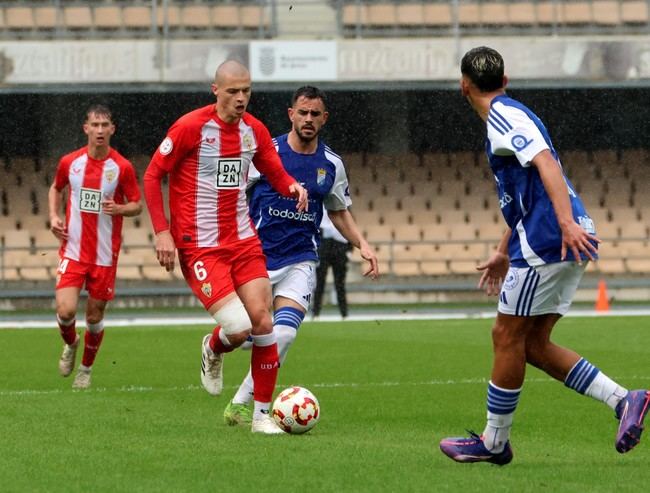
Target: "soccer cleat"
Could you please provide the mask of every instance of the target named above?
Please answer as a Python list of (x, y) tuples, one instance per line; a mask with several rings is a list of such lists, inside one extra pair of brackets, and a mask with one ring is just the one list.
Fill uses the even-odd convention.
[(80, 390), (87, 389), (91, 386), (91, 369), (85, 369), (79, 368), (76, 375), (71, 388)]
[(250, 409), (247, 405), (243, 404), (236, 404), (230, 401), (227, 406), (224, 412), (224, 419), (225, 423), (231, 426), (241, 425), (246, 424), (252, 424), (252, 413)]
[(644, 429), (644, 419), (650, 408), (650, 391), (646, 390), (636, 390), (634, 391), (629, 391), (626, 397), (620, 401), (616, 408), (616, 416), (620, 422), (616, 438), (615, 447), (619, 453), (625, 453), (633, 449), (640, 441), (642, 433)]
[(251, 426), (251, 431), (254, 433), (261, 433), (269, 435), (280, 434), (286, 433), (277, 425), (272, 417), (268, 414), (264, 414), (261, 418), (253, 419)]
[(214, 354), (209, 348), (208, 342), (212, 334), (209, 334), (204, 337), (202, 341), (201, 378), (202, 385), (209, 394), (217, 396), (221, 394), (223, 386), (223, 354)]
[(463, 463), (484, 462), (492, 463), (500, 466), (505, 465), (511, 462), (513, 457), (513, 451), (508, 440), (503, 451), (499, 453), (490, 452), (485, 446), (480, 436), (475, 433), (470, 431), (470, 437), (466, 438), (460, 437), (443, 439), (440, 443), (440, 448), (443, 453), (455, 461)]
[(79, 345), (80, 337), (77, 335), (75, 342), (72, 345), (64, 344), (63, 351), (58, 364), (60, 374), (64, 377), (69, 376), (72, 372), (74, 367), (76, 356), (77, 349)]

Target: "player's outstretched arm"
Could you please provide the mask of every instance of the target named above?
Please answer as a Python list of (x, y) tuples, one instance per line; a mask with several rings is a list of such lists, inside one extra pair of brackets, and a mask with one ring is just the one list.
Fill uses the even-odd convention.
[(597, 237), (587, 232), (574, 220), (569, 195), (569, 191), (559, 165), (548, 149), (537, 154), (531, 162), (538, 170), (546, 191), (552, 203), (562, 234), (561, 259), (565, 260), (568, 249), (572, 252), (575, 259), (579, 262), (581, 258), (581, 253), (593, 261), (597, 248), (592, 242), (600, 243)]
[(352, 215), (347, 209), (336, 211), (327, 211), (330, 219), (338, 231), (354, 246), (358, 248), (363, 259), (368, 262), (367, 269), (364, 271), (364, 275), (376, 280), (380, 275), (377, 256), (374, 250), (367, 242), (361, 233)]

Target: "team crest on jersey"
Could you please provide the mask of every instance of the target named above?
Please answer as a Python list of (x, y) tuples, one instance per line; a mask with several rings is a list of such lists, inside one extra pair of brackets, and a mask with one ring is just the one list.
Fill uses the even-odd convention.
[(317, 185), (322, 185), (325, 181), (327, 174), (326, 170), (322, 168), (318, 168), (317, 171)]
[(252, 136), (248, 133), (244, 135), (242, 140), (243, 144), (249, 151), (253, 149), (253, 140)]
[(206, 282), (201, 285), (201, 290), (204, 295), (209, 298), (212, 294), (212, 287), (210, 282)]
[(110, 183), (114, 180), (116, 176), (116, 172), (113, 170), (107, 170), (104, 175), (108, 183)]
[(161, 155), (166, 155), (170, 154), (173, 149), (173, 142), (171, 138), (170, 137), (166, 137), (162, 142), (159, 147), (159, 151)]

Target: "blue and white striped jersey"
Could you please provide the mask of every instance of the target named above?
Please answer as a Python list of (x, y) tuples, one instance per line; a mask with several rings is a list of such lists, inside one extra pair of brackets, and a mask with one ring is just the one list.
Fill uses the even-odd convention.
[[(547, 130), (539, 118), (523, 104), (504, 94), (493, 98), (488, 115), (486, 149), (489, 163), (495, 177), (500, 207), (506, 222), (512, 230), (509, 246), (510, 263), (515, 267), (534, 266), (561, 261), (561, 231), (552, 204), (536, 167), (531, 165), (532, 159), (541, 151), (549, 149), (555, 159), (560, 162)], [(594, 224), (569, 180), (565, 175), (574, 218), (588, 233), (595, 233)], [(569, 251), (566, 260), (574, 260), (573, 254)]]
[(320, 241), (319, 229), (323, 214), (323, 205), (328, 210), (344, 210), (351, 205), (347, 176), (341, 158), (337, 155), (321, 140), (315, 153), (306, 155), (294, 152), (287, 142), (288, 133), (273, 140), (286, 171), (307, 189), (309, 198), (309, 207), (307, 212), (297, 212), (295, 199), (283, 197), (271, 187), (268, 181), (254, 166), (250, 166), (248, 181), (251, 191), (249, 204), (250, 214), (257, 229), (267, 260), (267, 269), (273, 270), (307, 260), (318, 261), (318, 248)]

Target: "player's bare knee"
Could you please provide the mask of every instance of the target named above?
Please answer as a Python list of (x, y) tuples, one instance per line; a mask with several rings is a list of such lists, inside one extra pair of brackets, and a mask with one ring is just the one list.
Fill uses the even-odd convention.
[(523, 345), (523, 338), (521, 334), (504, 324), (495, 324), (492, 330), (492, 335), (493, 345), (495, 349), (512, 347), (518, 345)]
[(104, 311), (102, 310), (88, 310), (86, 314), (86, 320), (88, 324), (96, 324), (102, 321), (104, 317)]
[(252, 334), (257, 335), (261, 335), (270, 334), (273, 330), (273, 324), (270, 315), (261, 318), (258, 322), (253, 324), (252, 330)]
[(56, 309), (56, 313), (59, 319), (64, 320), (72, 320), (76, 318), (76, 306), (69, 303), (61, 302), (57, 302)]
[(89, 303), (86, 310), (86, 319), (87, 323), (92, 324), (96, 324), (100, 322), (104, 319), (104, 311), (105, 305), (98, 305)]
[(239, 298), (234, 298), (213, 314), (213, 319), (218, 323), (231, 345), (236, 347), (242, 344), (246, 339), (250, 333), (252, 324), (247, 312), (243, 304)]

